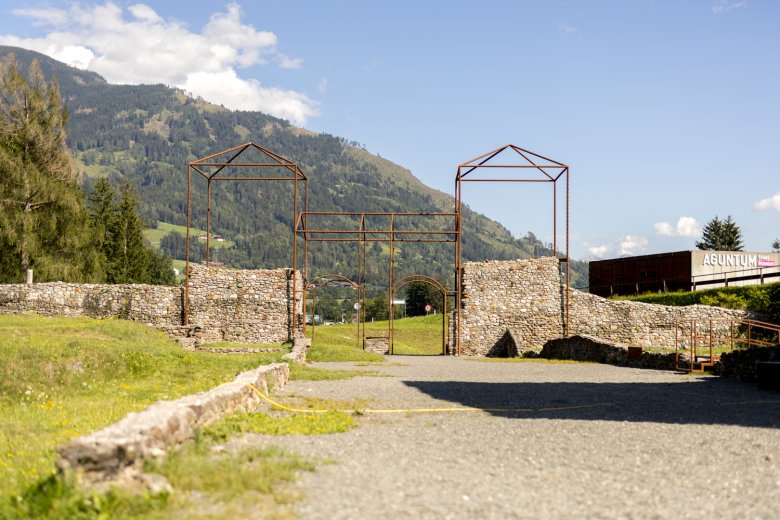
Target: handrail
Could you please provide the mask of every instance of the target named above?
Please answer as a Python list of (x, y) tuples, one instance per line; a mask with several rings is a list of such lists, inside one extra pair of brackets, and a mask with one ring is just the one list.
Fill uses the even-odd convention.
[[(675, 366), (677, 370), (696, 371), (703, 372), (707, 366), (712, 366), (720, 357), (721, 353), (716, 350), (723, 347), (729, 351), (743, 348), (772, 346), (780, 343), (780, 325), (757, 320), (736, 318), (696, 318), (683, 320), (677, 319), (675, 323)], [(681, 367), (680, 360), (680, 351), (685, 348), (686, 343), (689, 348), (689, 367)], [(755, 336), (765, 335), (769, 332), (770, 340)], [(686, 324), (690, 325), (687, 333), (681, 327)], [(700, 348), (704, 349), (707, 354), (697, 354)], [(702, 323), (709, 327), (701, 327)]]

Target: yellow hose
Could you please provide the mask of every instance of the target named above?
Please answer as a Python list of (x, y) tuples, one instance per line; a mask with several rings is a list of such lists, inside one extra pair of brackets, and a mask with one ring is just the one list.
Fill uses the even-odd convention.
[(273, 406), (285, 411), (300, 413), (326, 413), (334, 411), (346, 411), (344, 412), (356, 411), (367, 414), (372, 413), (382, 414), (403, 413), (428, 413), (451, 412), (475, 412), (479, 411), (505, 413), (525, 413), (555, 411), (561, 411), (609, 406), (611, 403), (598, 403), (560, 407), (530, 408), (489, 408), (467, 407), (429, 408), (403, 409), (362, 409), (358, 410), (350, 409), (343, 410), (333, 409), (301, 409), (289, 407), (272, 400), (269, 396), (257, 389), (254, 385), (247, 383), (247, 386), (251, 388), (254, 392), (264, 400)]

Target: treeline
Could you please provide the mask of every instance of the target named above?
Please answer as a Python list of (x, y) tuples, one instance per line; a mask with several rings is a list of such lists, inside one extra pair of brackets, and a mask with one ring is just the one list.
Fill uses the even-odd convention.
[(99, 182), (87, 203), (66, 143), (65, 127), (68, 117), (57, 83), (53, 81), (47, 82), (38, 62), (33, 60), (25, 77), (12, 55), (6, 56), (0, 63), (0, 216), (0, 283), (23, 282), (27, 270), (32, 268), (36, 281), (174, 283), (171, 260), (150, 250), (143, 244), (143, 224), (137, 212), (138, 201), (129, 183), (124, 183), (117, 195), (106, 181)]

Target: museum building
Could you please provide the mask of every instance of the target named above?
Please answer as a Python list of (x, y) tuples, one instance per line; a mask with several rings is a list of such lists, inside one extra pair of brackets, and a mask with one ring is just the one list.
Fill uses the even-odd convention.
[(713, 251), (693, 250), (593, 261), (589, 263), (589, 293), (607, 297), (613, 295), (634, 295), (648, 292), (683, 291), (698, 290), (729, 286), (755, 285), (780, 281), (780, 253), (766, 253), (731, 251)]

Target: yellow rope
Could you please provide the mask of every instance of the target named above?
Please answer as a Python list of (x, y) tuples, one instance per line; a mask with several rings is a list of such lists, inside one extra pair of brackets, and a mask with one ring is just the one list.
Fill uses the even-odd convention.
[(246, 383), (258, 396), (276, 408), (286, 411), (300, 413), (326, 413), (334, 411), (358, 411), (362, 413), (392, 414), (393, 413), (427, 413), (450, 412), (475, 412), (480, 411), (505, 413), (509, 412), (518, 413), (525, 413), (555, 411), (561, 411), (609, 406), (611, 403), (598, 403), (560, 407), (530, 408), (489, 408), (467, 407), (429, 408), (403, 409), (362, 409), (358, 410), (350, 409), (345, 410), (331, 409), (299, 409), (286, 406), (273, 400), (267, 395), (256, 388), (253, 384)]

